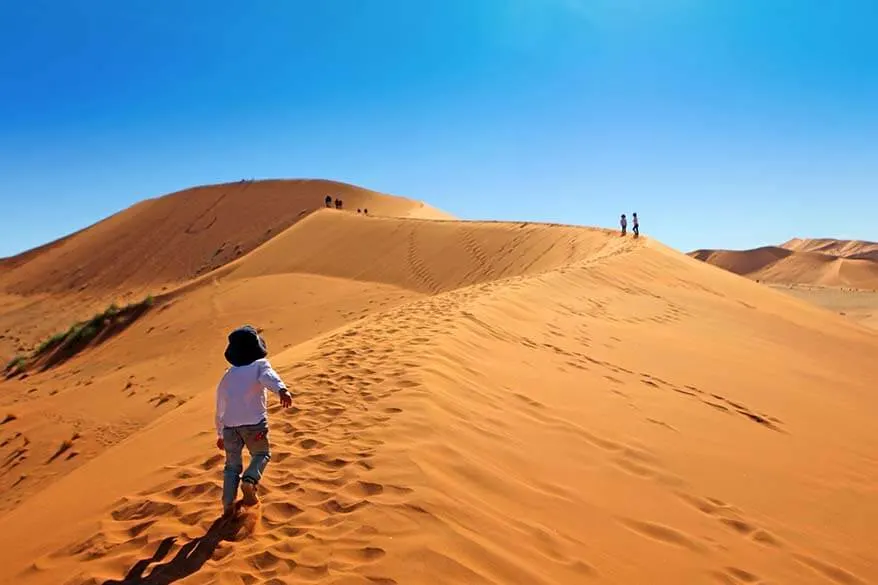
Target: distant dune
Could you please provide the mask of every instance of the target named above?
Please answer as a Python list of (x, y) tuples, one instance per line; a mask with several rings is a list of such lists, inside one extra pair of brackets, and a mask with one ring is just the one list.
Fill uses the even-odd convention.
[(846, 240), (796, 238), (777, 247), (771, 246), (742, 251), (728, 250), (697, 250), (688, 255), (704, 262), (774, 287), (864, 325), (878, 329), (878, 243)]
[[(0, 382), (0, 582), (26, 585), (247, 584), (315, 583), (329, 585), (533, 585), (726, 583), (864, 584), (878, 582), (878, 514), (874, 385), (878, 334), (818, 307), (705, 263), (745, 272), (815, 278), (868, 279), (868, 261), (778, 247), (749, 252), (700, 251), (692, 258), (648, 238), (621, 238), (615, 230), (531, 223), (460, 221), (418, 202), (327, 182), (281, 181), (195, 188), (136, 206), (55, 244), (7, 261), (0, 273), (0, 341), (27, 349), (69, 317), (85, 318), (111, 300), (156, 292), (155, 304), (128, 328), (45, 371), (31, 370)], [(245, 322), (263, 329), (273, 364), (294, 391), (294, 408), (283, 412), (271, 397), (272, 458), (259, 491), (263, 502), (228, 521), (219, 518), (223, 457), (213, 443), (214, 386), (227, 366), (222, 355), (228, 330)], [(322, 210), (325, 193), (344, 195), (346, 211)]]
[(745, 251), (722, 250), (697, 250), (689, 254), (695, 258), (749, 278), (775, 284), (801, 284), (868, 289), (878, 289), (878, 244), (867, 242), (851, 241), (795, 239), (778, 247), (763, 247)]
[(857, 240), (817, 239), (806, 239), (796, 238), (785, 243), (780, 246), (791, 251), (810, 252), (817, 252), (828, 255), (852, 259), (869, 259), (878, 261), (878, 243)]
[(752, 275), (791, 256), (794, 252), (778, 247), (768, 246), (745, 251), (727, 250), (700, 250), (690, 253), (692, 257), (740, 275)]

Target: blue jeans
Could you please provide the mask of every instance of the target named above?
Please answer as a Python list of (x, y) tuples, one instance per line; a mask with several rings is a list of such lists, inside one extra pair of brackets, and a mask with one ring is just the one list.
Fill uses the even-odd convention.
[[(234, 427), (227, 427), (223, 429), (223, 436), (226, 458), (224, 470), (223, 499), (224, 506), (231, 506), (236, 499), (241, 479), (257, 484), (261, 479), (270, 457), (267, 420), (257, 424)], [(250, 464), (244, 472), (242, 453), (245, 445), (250, 453)]]

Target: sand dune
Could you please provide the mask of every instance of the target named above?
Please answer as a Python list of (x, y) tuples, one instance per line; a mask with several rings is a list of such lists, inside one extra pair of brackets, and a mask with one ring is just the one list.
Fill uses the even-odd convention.
[(813, 286), (809, 285), (771, 285), (781, 291), (812, 303), (866, 326), (878, 329), (878, 291), (866, 290), (854, 290), (846, 288)]
[(209, 271), (245, 254), (314, 210), (324, 208), (323, 198), (328, 194), (343, 199), (347, 210), (354, 211), (360, 207), (368, 208), (370, 214), (412, 217), (448, 217), (420, 202), (384, 195), (349, 185), (327, 181), (289, 181), (272, 180), (233, 183), (194, 188), (142, 202), (81, 232), (7, 262), (18, 269), (3, 275), (0, 289), (20, 294), (139, 289), (154, 290), (165, 285), (183, 282)]
[[(446, 218), (450, 216), (418, 201), (386, 195), (338, 182), (311, 180), (268, 180), (240, 182), (193, 188), (142, 202), (81, 231), (15, 257), (3, 260), (0, 266), (0, 295), (4, 295), (14, 322), (0, 319), (0, 358), (21, 351), (74, 321), (86, 318), (113, 302), (128, 302), (172, 289), (241, 257), (317, 209), (324, 209), (324, 198), (327, 194), (343, 199), (346, 210), (355, 215), (358, 208), (368, 209), (370, 216)], [(14, 330), (21, 343), (11, 344), (4, 336)]]
[[(540, 272), (591, 258), (598, 253), (611, 253), (619, 245), (602, 230), (553, 225), (513, 224), (486, 222), (417, 221), (397, 218), (364, 218), (348, 214), (340, 216), (328, 210), (316, 213), (255, 251), (238, 265), (229, 265), (223, 272), (232, 278), (249, 278), (286, 273), (318, 274), (360, 281), (382, 283), (424, 293), (437, 293), (487, 281)], [(289, 252), (308, 249), (308, 254)]]
[[(15, 417), (1, 425), (5, 513), (0, 519), (0, 582), (31, 584), (133, 583), (326, 584), (832, 583), (859, 584), (878, 581), (878, 558), (873, 548), (878, 522), (878, 440), (872, 422), (877, 334), (811, 305), (686, 256), (647, 238), (635, 240), (602, 230), (550, 225), (444, 221), (318, 212), (288, 226), (240, 257), (159, 299), (158, 306), (121, 335), (46, 373), (1, 383), (3, 406)], [(275, 365), (296, 391), (293, 411), (272, 410), (273, 458), (264, 481), (262, 504), (229, 522), (218, 521), (222, 458), (213, 446), (212, 407), (226, 331), (244, 321), (263, 326)], [(108, 284), (192, 278), (196, 273), (171, 271), (155, 278), (145, 269), (141, 276), (104, 276)], [(71, 445), (47, 443), (53, 424)]]
[(741, 251), (735, 250), (711, 250), (703, 249), (689, 253), (692, 257), (740, 275), (752, 275), (772, 265), (793, 255), (792, 251), (780, 247), (768, 246), (754, 249)]
[[(695, 258), (749, 278), (776, 284), (805, 284), (827, 286), (838, 286), (871, 289), (878, 289), (878, 261), (869, 258), (870, 253), (863, 242), (843, 242), (834, 248), (828, 248), (832, 242), (807, 241), (793, 244), (788, 243), (781, 247), (765, 247), (742, 251), (726, 250), (698, 250), (689, 254)], [(852, 256), (841, 256), (843, 250), (849, 250)], [(811, 249), (827, 250), (818, 252)]]
[(869, 259), (878, 261), (878, 243), (856, 240), (840, 240), (827, 238), (813, 239), (795, 238), (781, 245), (781, 247), (792, 251), (815, 252), (844, 258), (859, 259)]

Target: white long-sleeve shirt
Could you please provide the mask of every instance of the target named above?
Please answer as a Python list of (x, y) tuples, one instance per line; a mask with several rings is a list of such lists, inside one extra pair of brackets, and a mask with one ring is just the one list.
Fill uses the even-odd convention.
[(276, 393), (286, 390), (285, 384), (266, 359), (261, 359), (245, 366), (231, 367), (226, 371), (217, 388), (216, 415), (215, 419), (217, 434), (221, 437), (224, 427), (258, 424), (267, 418), (266, 389)]

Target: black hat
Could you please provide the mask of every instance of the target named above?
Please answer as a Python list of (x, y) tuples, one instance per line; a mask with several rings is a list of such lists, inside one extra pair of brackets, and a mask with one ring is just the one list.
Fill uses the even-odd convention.
[(267, 357), (267, 351), (265, 342), (259, 335), (256, 329), (248, 324), (231, 332), (228, 337), (228, 344), (224, 355), (226, 360), (234, 366), (243, 366), (251, 364), (255, 361)]

